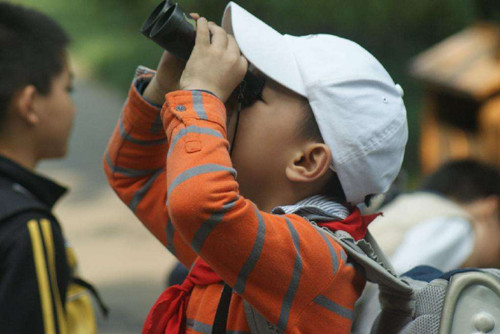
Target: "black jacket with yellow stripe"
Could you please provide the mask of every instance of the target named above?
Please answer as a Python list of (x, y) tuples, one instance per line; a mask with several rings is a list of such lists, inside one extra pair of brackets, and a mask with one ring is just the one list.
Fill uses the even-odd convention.
[(0, 156), (0, 334), (17, 333), (66, 333), (64, 314), (64, 303), (71, 274), (66, 253), (65, 241), (60, 225), (51, 212), (53, 205), (67, 191), (63, 187), (18, 165), (10, 160)]

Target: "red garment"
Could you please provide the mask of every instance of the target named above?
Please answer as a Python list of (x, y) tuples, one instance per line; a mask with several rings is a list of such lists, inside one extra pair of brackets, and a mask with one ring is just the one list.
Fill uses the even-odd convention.
[[(224, 281), (211, 269), (207, 263), (200, 258), (198, 258), (190, 272), (182, 284), (169, 287), (162, 293), (151, 309), (145, 322), (142, 334), (181, 334), (185, 333), (186, 321), (186, 311), (190, 295), (195, 285), (208, 285)], [(356, 240), (363, 239), (367, 232), (367, 226), (381, 213), (363, 216), (358, 208), (355, 208), (351, 214), (342, 221), (324, 222), (318, 223), (318, 226), (327, 228), (332, 231), (343, 230), (349, 233)]]
[(322, 227), (327, 227), (330, 231), (342, 230), (348, 232), (355, 240), (359, 240), (364, 238), (367, 232), (367, 228), (370, 223), (379, 216), (382, 214), (380, 213), (372, 214), (363, 216), (357, 206), (348, 217), (341, 221), (326, 222), (317, 224)]
[(206, 285), (216, 283), (222, 281), (220, 277), (209, 267), (207, 263), (200, 258), (198, 258), (189, 274), (181, 285), (175, 285), (167, 289), (162, 293), (149, 313), (144, 325), (142, 333), (167, 333), (171, 334), (176, 333), (185, 333), (186, 310), (191, 292), (195, 285)]

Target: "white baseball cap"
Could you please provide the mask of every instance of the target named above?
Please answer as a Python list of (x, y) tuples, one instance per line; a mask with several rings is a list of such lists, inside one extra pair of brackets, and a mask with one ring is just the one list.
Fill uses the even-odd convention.
[(241, 51), (251, 64), (267, 76), (291, 90), (308, 99), (323, 138), (331, 150), (333, 159), (332, 169), (337, 173), (348, 202), (358, 204), (365, 201), (368, 196), (386, 192), (398, 174), (402, 163), (408, 135), (406, 112), (402, 98), (403, 92), (402, 88), (395, 84), (383, 66), (368, 52), (356, 43), (336, 36), (323, 34), (300, 36), (282, 35), (235, 3), (231, 1), (226, 7), (222, 21), (222, 27), (235, 37)]

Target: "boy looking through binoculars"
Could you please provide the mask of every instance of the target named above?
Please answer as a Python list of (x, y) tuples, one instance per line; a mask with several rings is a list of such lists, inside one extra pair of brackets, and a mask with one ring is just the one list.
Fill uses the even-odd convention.
[[(104, 163), (110, 184), (148, 229), (191, 271), (182, 285), (171, 287), (162, 294), (151, 311), (144, 326), (144, 333), (179, 333), (223, 330), (247, 332), (255, 330), (246, 310), (248, 304), (279, 331), (289, 333), (350, 333), (354, 303), (363, 291), (365, 279), (350, 262), (341, 246), (331, 238), (326, 230), (344, 230), (358, 240), (364, 238), (368, 224), (375, 216), (363, 217), (355, 206), (388, 189), (400, 169), (407, 137), (406, 115), (401, 90), (373, 56), (353, 42), (330, 35), (292, 36), (280, 34), (233, 2), (226, 9), (222, 27), (198, 17), (195, 47), (186, 65), (165, 53), (156, 73), (139, 74), (131, 89), (121, 117), (110, 141)], [(252, 72), (265, 80), (261, 97), (239, 113), (229, 98), (247, 72), (249, 62), (252, 66)]]

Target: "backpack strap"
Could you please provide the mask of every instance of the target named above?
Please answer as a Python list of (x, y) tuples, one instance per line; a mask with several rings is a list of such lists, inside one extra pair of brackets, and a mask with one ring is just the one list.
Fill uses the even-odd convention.
[(227, 321), (230, 303), (232, 295), (232, 288), (228, 285), (224, 283), (223, 290), (221, 294), (220, 300), (217, 308), (212, 329), (212, 334), (226, 334)]
[(415, 312), (415, 292), (412, 286), (404, 279), (396, 276), (395, 271), (385, 255), (369, 232), (367, 232), (366, 238), (357, 241), (348, 233), (344, 231), (337, 231), (333, 232), (326, 229), (322, 229), (338, 243), (342, 246), (350, 258), (357, 266), (361, 268), (367, 280), (377, 284), (379, 288), (379, 299), (382, 311), (372, 329), (371, 333), (374, 334), (382, 333), (387, 334), (396, 333), (408, 323), (412, 318)]
[[(243, 300), (244, 304), (244, 311), (251, 334), (282, 334), (283, 332), (275, 325), (268, 321), (254, 308), (245, 300)], [(226, 283), (224, 286), (215, 316), (212, 330), (212, 334), (226, 333), (226, 326), (232, 290)]]
[(339, 243), (354, 262), (363, 268), (365, 276), (369, 281), (376, 283), (382, 287), (388, 289), (398, 294), (402, 297), (412, 298), (413, 290), (405, 280), (397, 277), (392, 266), (372, 236), (367, 232), (366, 238), (356, 241), (349, 233), (340, 230), (335, 232), (325, 229), (321, 229), (334, 239), (338, 243)]
[(75, 284), (87, 290), (94, 298), (97, 303), (104, 318), (108, 318), (109, 313), (109, 309), (107, 305), (105, 304), (96, 288), (90, 283), (83, 279), (76, 276), (74, 276), (71, 281)]

